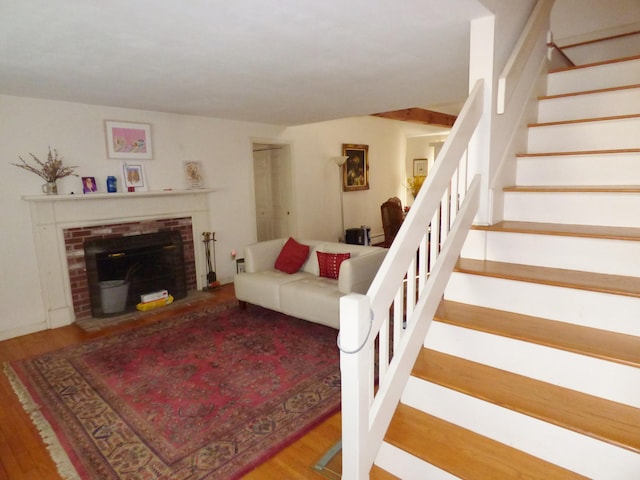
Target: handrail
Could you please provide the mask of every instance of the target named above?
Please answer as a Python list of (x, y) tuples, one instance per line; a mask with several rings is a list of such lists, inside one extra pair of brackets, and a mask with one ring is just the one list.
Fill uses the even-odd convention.
[(504, 114), (506, 106), (518, 83), (518, 81), (528, 61), (539, 42), (541, 36), (539, 32), (548, 30), (549, 24), (550, 12), (555, 0), (539, 0), (534, 9), (525, 26), (521, 35), (498, 80), (497, 105), (497, 114)]
[[(342, 383), (342, 478), (361, 480), (367, 478), (435, 312), (478, 208), (480, 195), (480, 176), (468, 179), (466, 150), (484, 112), (484, 80), (477, 80), (443, 148), (400, 229), (366, 295), (350, 294), (340, 299), (340, 336)], [(374, 395), (376, 378), (379, 387)]]

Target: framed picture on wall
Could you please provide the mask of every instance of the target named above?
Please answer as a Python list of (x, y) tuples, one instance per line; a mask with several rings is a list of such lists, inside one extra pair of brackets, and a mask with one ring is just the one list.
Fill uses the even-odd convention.
[(107, 149), (108, 158), (117, 159), (152, 159), (151, 124), (114, 121), (109, 120), (105, 122)]
[(195, 189), (204, 187), (204, 177), (202, 163), (199, 161), (183, 161), (184, 168), (185, 180), (187, 189)]
[(343, 144), (342, 149), (342, 155), (348, 157), (346, 161), (343, 165), (343, 191), (352, 191), (365, 190), (369, 189), (369, 175), (368, 152), (368, 145), (348, 144)]
[(141, 164), (131, 163), (123, 163), (122, 167), (124, 184), (128, 191), (147, 191), (148, 188), (143, 167)]
[(428, 172), (428, 159), (425, 158), (413, 159), (413, 176), (427, 176)]

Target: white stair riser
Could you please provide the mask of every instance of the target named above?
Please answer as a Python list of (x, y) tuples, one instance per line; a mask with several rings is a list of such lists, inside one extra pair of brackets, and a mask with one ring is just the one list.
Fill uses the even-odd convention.
[(528, 142), (527, 153), (535, 153), (585, 151), (638, 148), (639, 144), (638, 133), (640, 129), (640, 117), (610, 120), (596, 121), (532, 127), (528, 129)]
[[(631, 184), (640, 185), (640, 153), (635, 152), (627, 153), (579, 155), (569, 155), (534, 157), (518, 157), (517, 164), (516, 185), (627, 185)], [(640, 140), (637, 147), (640, 148)]]
[[(575, 65), (583, 65), (610, 60), (613, 58), (621, 58), (634, 56), (639, 54), (639, 48), (637, 36), (632, 35), (630, 36), (624, 36), (616, 38), (610, 38), (606, 41), (578, 45), (565, 50)], [(609, 34), (603, 34), (602, 37), (607, 37)]]
[(610, 226), (631, 227), (640, 227), (640, 215), (633, 215), (632, 212), (640, 212), (640, 193), (630, 193), (550, 192), (505, 192), (504, 201), (504, 220), (514, 220), (528, 222), (535, 222)]
[(538, 109), (538, 122), (542, 123), (569, 120), (606, 117), (610, 116), (629, 115), (640, 113), (640, 87), (629, 89), (615, 90), (583, 95), (579, 95), (541, 100)]
[(402, 400), (404, 403), (484, 436), (488, 437), (590, 478), (607, 479), (634, 479), (640, 469), (640, 455), (547, 423), (433, 384), (412, 377), (409, 381)]
[(444, 471), (407, 452), (385, 442), (383, 442), (375, 461), (376, 465), (399, 478), (406, 480), (455, 480), (459, 478)]
[(453, 272), (445, 292), (445, 298), (453, 301), (532, 316), (640, 337), (640, 322), (637, 317), (640, 310), (640, 298), (616, 295), (524, 282)]
[(548, 235), (541, 235), (505, 232), (489, 232), (472, 230), (467, 237), (461, 256), (469, 258), (574, 270), (630, 276), (640, 276), (640, 241), (631, 241)]
[(625, 365), (531, 343), (438, 322), (433, 322), (426, 339), (425, 347), (500, 369), (616, 402), (640, 408), (640, 369)]
[(613, 63), (599, 66), (552, 73), (548, 76), (547, 87), (547, 95), (554, 95), (592, 90), (606, 88), (637, 84), (640, 77), (640, 59), (630, 61)]

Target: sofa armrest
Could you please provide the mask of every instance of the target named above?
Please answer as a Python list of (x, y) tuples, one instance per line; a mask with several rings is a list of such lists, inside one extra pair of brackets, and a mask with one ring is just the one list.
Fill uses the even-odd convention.
[(244, 247), (245, 270), (248, 273), (253, 273), (271, 269), (273, 269), (275, 262), (287, 239), (276, 239), (255, 243)]
[(366, 294), (366, 293), (387, 253), (387, 249), (380, 248), (373, 252), (357, 256), (344, 261), (340, 267), (338, 282), (338, 288), (341, 293), (355, 293)]

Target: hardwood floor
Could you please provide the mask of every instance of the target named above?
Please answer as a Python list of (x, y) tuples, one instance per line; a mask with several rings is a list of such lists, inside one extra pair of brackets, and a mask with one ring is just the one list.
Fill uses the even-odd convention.
[[(5, 375), (0, 373), (0, 480), (56, 480), (61, 479), (38, 432), (23, 409)], [(169, 310), (160, 309), (148, 312), (137, 320), (97, 332), (87, 333), (75, 325), (36, 333), (0, 342), (0, 363), (29, 357), (88, 340), (161, 320), (167, 316), (235, 299), (233, 285), (229, 284), (204, 295), (197, 293), (203, 298), (202, 302), (182, 304), (178, 302)], [(313, 479), (321, 480), (325, 478), (312, 468), (325, 452), (339, 440), (341, 435), (341, 417), (338, 413), (249, 473), (244, 478), (253, 480), (278, 478), (294, 480)]]

